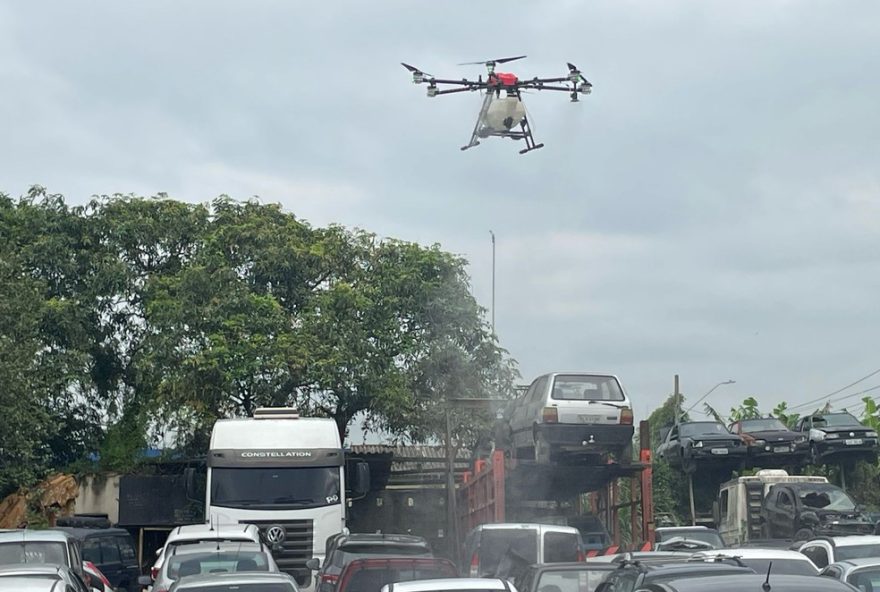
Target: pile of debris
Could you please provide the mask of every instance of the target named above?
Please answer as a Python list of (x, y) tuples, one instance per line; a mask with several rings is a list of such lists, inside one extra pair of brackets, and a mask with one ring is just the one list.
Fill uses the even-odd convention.
[(26, 528), (33, 519), (54, 527), (56, 517), (69, 515), (73, 513), (76, 498), (79, 492), (79, 486), (73, 475), (55, 474), (33, 488), (20, 490), (8, 496), (0, 502), (0, 528)]

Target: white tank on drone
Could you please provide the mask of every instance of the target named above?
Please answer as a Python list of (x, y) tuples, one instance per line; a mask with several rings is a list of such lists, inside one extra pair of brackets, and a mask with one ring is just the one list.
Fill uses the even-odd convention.
[(506, 131), (518, 126), (522, 122), (526, 115), (525, 109), (523, 104), (517, 97), (500, 97), (492, 100), (487, 110), (484, 123), (493, 130), (502, 131)]

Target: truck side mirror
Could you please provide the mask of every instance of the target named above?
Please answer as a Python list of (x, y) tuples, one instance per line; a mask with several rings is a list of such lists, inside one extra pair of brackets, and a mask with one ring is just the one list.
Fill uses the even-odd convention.
[(306, 563), (306, 567), (311, 570), (315, 571), (320, 569), (320, 559), (315, 557), (311, 557), (313, 558), (308, 559)]
[(712, 508), (714, 524), (715, 528), (720, 528), (721, 517), (720, 516), (720, 507), (717, 500), (713, 502)]
[(359, 461), (355, 466), (355, 476), (352, 490), (356, 498), (364, 497), (369, 492), (370, 484), (370, 469), (368, 463), (365, 461)]
[(185, 494), (188, 499), (192, 501), (200, 501), (195, 499), (195, 468), (189, 467), (184, 470), (185, 490)]

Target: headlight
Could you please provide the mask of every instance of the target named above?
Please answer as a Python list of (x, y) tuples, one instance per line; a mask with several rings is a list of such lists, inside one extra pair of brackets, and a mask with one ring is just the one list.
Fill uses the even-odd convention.
[(875, 431), (870, 431), (866, 433), (866, 437), (878, 437), (878, 433)]
[(697, 448), (702, 448), (704, 445), (703, 441), (695, 441), (694, 443), (693, 441), (692, 447)]
[(797, 444), (798, 444), (806, 442), (807, 438), (803, 436), (799, 436), (795, 438), (794, 442)]
[(766, 441), (761, 439), (757, 439), (759, 440), (755, 440), (753, 443), (754, 446), (762, 446), (766, 445)]
[(825, 438), (828, 439), (836, 439), (840, 438), (840, 435), (835, 433), (825, 433)]

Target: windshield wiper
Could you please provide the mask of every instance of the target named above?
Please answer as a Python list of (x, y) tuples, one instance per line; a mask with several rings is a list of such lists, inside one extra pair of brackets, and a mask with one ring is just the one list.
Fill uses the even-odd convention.
[(284, 497), (278, 497), (274, 499), (272, 503), (295, 503), (306, 504), (313, 503), (316, 501), (311, 498), (297, 498), (290, 496), (286, 496)]

